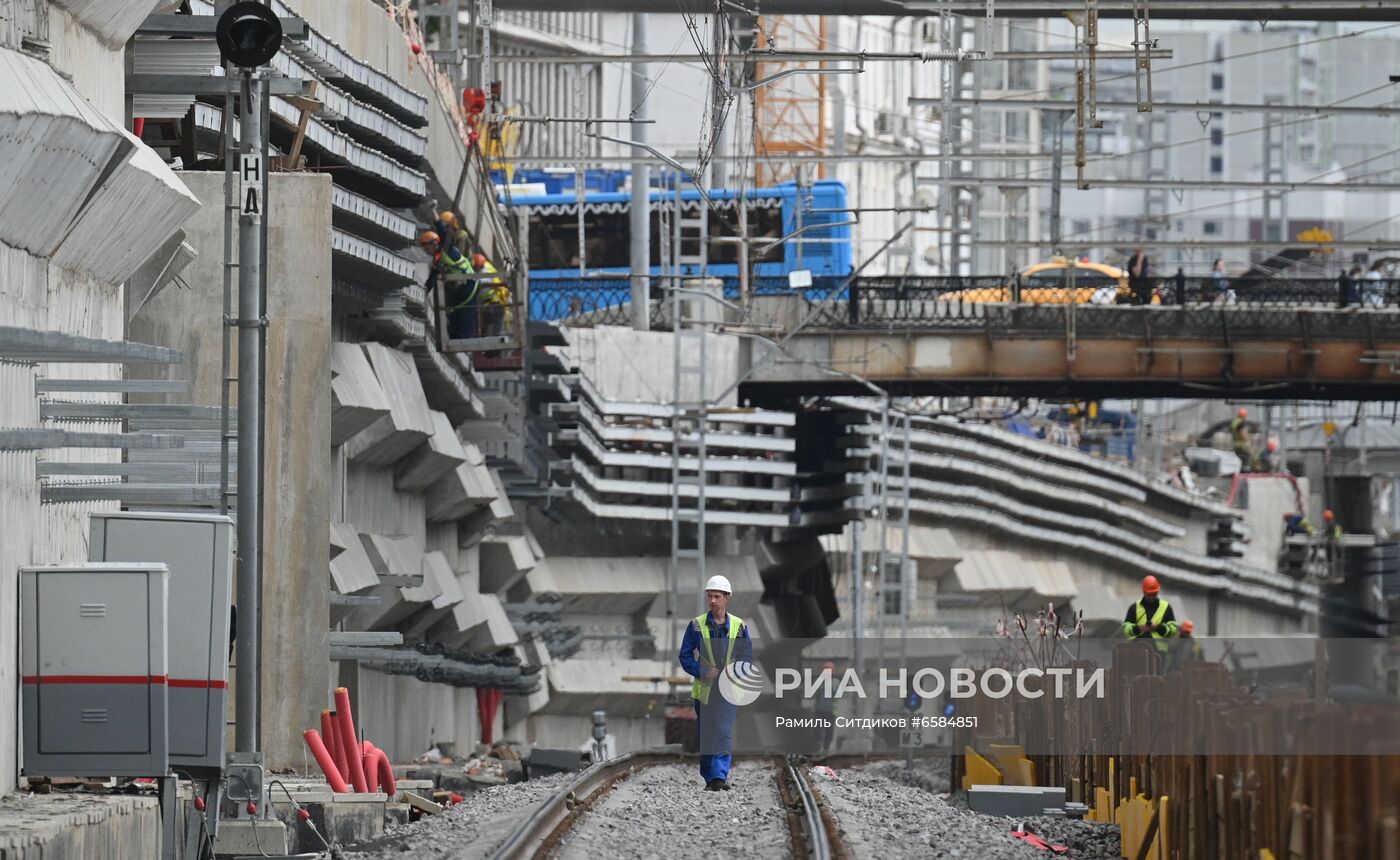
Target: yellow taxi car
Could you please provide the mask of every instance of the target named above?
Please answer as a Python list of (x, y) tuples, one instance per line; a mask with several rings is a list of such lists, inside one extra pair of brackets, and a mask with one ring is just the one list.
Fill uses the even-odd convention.
[[(1126, 271), (1106, 264), (1056, 258), (1048, 262), (1033, 264), (1019, 272), (1020, 302), (1034, 304), (1109, 304), (1132, 301)], [(949, 301), (982, 302), (1010, 302), (1012, 293), (1011, 285), (969, 289), (946, 294), (942, 298)], [(1074, 290), (1069, 289), (1068, 277), (1070, 265), (1074, 266)], [(1153, 302), (1159, 301), (1154, 295)]]

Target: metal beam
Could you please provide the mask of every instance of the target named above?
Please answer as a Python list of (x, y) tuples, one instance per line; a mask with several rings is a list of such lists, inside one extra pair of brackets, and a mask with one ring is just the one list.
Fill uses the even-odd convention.
[[(511, 64), (581, 64), (604, 63), (636, 64), (697, 63), (710, 61), (708, 55), (693, 54), (579, 53), (546, 53), (526, 55), (492, 55), (493, 62)], [(830, 52), (802, 51), (756, 51), (734, 58), (763, 62), (779, 62), (802, 61), (822, 62), (935, 61), (939, 52), (928, 52), (927, 56), (920, 52), (872, 52), (834, 51)], [(967, 59), (979, 61), (1073, 60), (1076, 52), (1064, 50), (997, 51), (992, 57)], [(1135, 54), (1130, 50), (1098, 51), (1098, 59), (1133, 59)], [(1155, 49), (1150, 54), (1155, 59), (1172, 59), (1172, 49)]]
[(206, 487), (185, 485), (143, 484), (122, 483), (118, 484), (64, 485), (49, 485), (40, 487), (40, 502), (46, 504), (97, 501), (116, 501), (126, 504), (151, 504), (155, 505), (213, 503), (218, 501), (221, 489), (216, 485)]
[[(1315, 181), (1285, 182), (1264, 182), (1251, 180), (1115, 179), (1094, 179), (1090, 178), (1078, 190), (1097, 188), (1169, 188), (1208, 191), (1231, 190), (1274, 191), (1300, 191), (1305, 190), (1386, 193), (1400, 192), (1400, 182), (1346, 182), (1330, 183)], [(962, 177), (957, 180), (958, 187), (1029, 188), (1051, 187), (1053, 180), (1048, 177)], [(929, 184), (938, 182), (938, 178), (918, 177), (919, 182)]]
[[(1277, 2), (1213, 2), (1209, 0), (1154, 0), (1151, 13), (1154, 19), (1206, 19), (1252, 21), (1323, 21), (1400, 21), (1400, 0), (1281, 0)], [(985, 17), (987, 3), (974, 0), (762, 0), (762, 14), (931, 16), (948, 7), (954, 14)], [(1061, 19), (1067, 7), (1040, 0), (996, 0), (995, 11), (998, 18), (1024, 18)], [(496, 9), (535, 11), (578, 11), (578, 0), (495, 0)], [(657, 0), (589, 0), (588, 9), (601, 12), (657, 12)], [(1100, 18), (1132, 18), (1132, 0), (1098, 0)], [(674, 0), (665, 11), (702, 14), (714, 12), (714, 0)], [(740, 5), (750, 8), (758, 4), (745, 2)]]
[[(1400, 114), (1400, 107), (1392, 105), (1316, 105), (1290, 105), (1242, 103), (1180, 102), (1153, 100), (1153, 111), (1213, 113), (1270, 113), (1311, 116), (1336, 115), (1391, 116)], [(1073, 110), (1073, 102), (1037, 99), (992, 98), (983, 99), (953, 98), (953, 105), (963, 107), (1064, 110)], [(1137, 111), (1137, 102), (1097, 101), (1097, 108)], [(908, 100), (909, 105), (921, 106), (937, 104), (941, 101), (937, 98), (915, 97)]]
[[(1395, 0), (1372, 0), (1368, 3), (1349, 0), (1281, 0), (1277, 2), (1215, 2), (1210, 0), (1152, 0), (1151, 15), (1153, 19), (1205, 19), (1251, 21), (1400, 21), (1400, 3)], [(1065, 7), (1040, 0), (996, 0), (996, 15), (1006, 18), (1057, 18), (1063, 16)], [(979, 16), (984, 14), (986, 3), (975, 0), (902, 0), (903, 15), (933, 14), (948, 6), (954, 14)], [(1132, 0), (1097, 0), (1099, 18), (1133, 18), (1134, 9)], [(805, 0), (787, 0), (800, 6)]]
[(171, 482), (203, 483), (199, 480), (206, 477), (211, 481), (217, 482), (219, 464), (205, 461), (168, 462), (139, 460), (123, 462), (101, 462), (41, 461), (37, 465), (38, 477), (77, 476), (104, 477), (134, 477), (146, 479), (161, 479)]
[[(1392, 251), (1400, 248), (1400, 241), (1383, 239), (1340, 240), (1321, 243), (1297, 241), (1227, 240), (1152, 240), (1139, 238), (1111, 239), (1066, 239), (1059, 242), (1058, 246), (1065, 249), (1098, 248), (1109, 246), (1126, 246), (1156, 249), (1184, 248), (1189, 249), (1230, 249), (1247, 248), (1255, 250), (1276, 250), (1302, 248), (1380, 251)], [(988, 247), (1031, 248), (1050, 247), (1050, 241), (1020, 240), (995, 240), (986, 239), (978, 241), (978, 245)], [(1169, 280), (1170, 275), (1164, 275), (1163, 280)]]
[(46, 419), (85, 419), (89, 420), (160, 419), (190, 420), (201, 419), (216, 425), (221, 418), (221, 408), (212, 406), (200, 406), (185, 404), (149, 404), (103, 403), (59, 401), (45, 401), (40, 403), (40, 417)]
[(43, 331), (12, 327), (0, 327), (0, 358), (38, 363), (150, 363), (177, 364), (183, 361), (183, 354), (176, 349), (133, 342), (115, 341), (84, 337), (53, 331)]
[(101, 393), (137, 393), (141, 394), (168, 393), (184, 394), (188, 389), (188, 381), (181, 379), (170, 380), (150, 379), (61, 379), (41, 377), (35, 380), (35, 393), (70, 392)]
[[(208, 97), (224, 97), (226, 93), (225, 79), (221, 76), (186, 74), (128, 74), (125, 78), (127, 92), (133, 94)], [(274, 96), (311, 96), (313, 92), (311, 80), (283, 77), (268, 77), (268, 83)]]
[[(812, 163), (892, 163), (903, 164), (936, 161), (939, 156), (933, 153), (858, 153), (836, 154), (793, 153), (770, 157), (766, 160), (797, 164)], [(627, 166), (637, 161), (628, 156), (512, 156), (501, 160), (517, 167), (528, 166), (574, 166), (580, 164), (587, 166)], [(998, 161), (1017, 160), (1048, 161), (1053, 159), (1053, 154), (1036, 152), (983, 152), (960, 153), (949, 156), (954, 161)], [(756, 157), (735, 155), (722, 156), (716, 155), (713, 160), (727, 162), (752, 162)], [(647, 164), (666, 164), (662, 159), (646, 158)]]
[[(214, 38), (218, 17), (210, 15), (157, 14), (148, 15), (137, 30), (135, 35), (193, 37), (204, 36)], [(301, 17), (279, 17), (284, 38), (295, 40), (302, 40), (306, 38), (307, 31), (306, 22)]]
[(183, 444), (183, 437), (177, 435), (142, 433), (110, 433), (78, 432), (47, 428), (0, 429), (0, 451), (27, 451), (66, 448), (111, 448), (122, 449), (145, 448), (180, 448)]

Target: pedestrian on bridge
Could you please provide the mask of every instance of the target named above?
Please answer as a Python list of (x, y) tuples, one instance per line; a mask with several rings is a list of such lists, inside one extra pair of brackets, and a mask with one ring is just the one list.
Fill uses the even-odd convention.
[(1147, 256), (1142, 248), (1137, 248), (1127, 264), (1130, 289), (1138, 305), (1147, 305), (1151, 303), (1153, 290), (1150, 278), (1150, 264)]
[(723, 691), (715, 692), (716, 682), (729, 664), (752, 661), (752, 645), (748, 629), (741, 619), (726, 611), (732, 591), (730, 580), (717, 574), (708, 580), (705, 592), (708, 612), (692, 620), (688, 625), (680, 648), (679, 661), (683, 669), (695, 679), (692, 688), (692, 703), (696, 713), (700, 755), (699, 764), (706, 791), (730, 790), (728, 778), (730, 772), (733, 728), (737, 713), (736, 704), (728, 700)]

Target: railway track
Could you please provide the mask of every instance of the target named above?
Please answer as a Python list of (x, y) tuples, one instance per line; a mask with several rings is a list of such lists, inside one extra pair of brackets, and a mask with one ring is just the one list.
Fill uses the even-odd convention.
[[(664, 785), (673, 783), (684, 786), (681, 802), (699, 823), (676, 822), (678, 828), (691, 828), (687, 833), (709, 825), (715, 814), (751, 839), (762, 824), (737, 817), (725, 819), (734, 805), (727, 793), (706, 794), (701, 791), (694, 757), (671, 753), (637, 752), (595, 765), (566, 784), (531, 812), (490, 856), (491, 860), (565, 857), (570, 853), (569, 842), (580, 839), (596, 818), (591, 849), (606, 848), (613, 852), (643, 839), (646, 851), (673, 857), (686, 846), (669, 846), (645, 839), (665, 841), (667, 834), (645, 831), (645, 825), (629, 829), (608, 823), (604, 807), (620, 786), (635, 780), (631, 789), (637, 796), (623, 806), (634, 814), (640, 805), (658, 806), (660, 813), (679, 818), (680, 810), (665, 810), (661, 800)], [(741, 788), (751, 793), (774, 795), (767, 804), (740, 800), (741, 805), (781, 807), (781, 813), (772, 809), (753, 809), (768, 816), (770, 829), (780, 814), (784, 822), (789, 856), (797, 860), (850, 860), (835, 820), (807, 780), (804, 766), (780, 756), (736, 757), (735, 774), (742, 776)], [(712, 813), (706, 805), (731, 800), (729, 811)], [(767, 785), (755, 775), (766, 770)], [(599, 840), (615, 839), (618, 844), (610, 845)]]

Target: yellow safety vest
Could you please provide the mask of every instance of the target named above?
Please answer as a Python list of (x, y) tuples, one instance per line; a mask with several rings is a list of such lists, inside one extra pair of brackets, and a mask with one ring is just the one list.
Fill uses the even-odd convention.
[[(1161, 640), (1174, 637), (1176, 632), (1176, 626), (1174, 622), (1170, 625), (1162, 626), (1162, 620), (1168, 608), (1167, 601), (1159, 599), (1157, 608), (1151, 619), (1151, 623), (1158, 626), (1147, 636), (1155, 640)], [(1143, 602), (1140, 600), (1135, 603), (1135, 624), (1148, 624), (1148, 617)], [(1131, 639), (1142, 638), (1137, 632), (1134, 624), (1124, 623), (1124, 630), (1126, 636)], [(1167, 647), (1166, 643), (1160, 643), (1154, 642), (1154, 646), (1160, 651), (1165, 651)]]
[[(701, 635), (708, 660), (707, 666), (716, 666), (709, 626), (706, 622), (708, 613), (695, 618), (694, 622)], [(728, 614), (729, 625), (728, 632), (728, 643), (726, 665), (733, 662), (734, 644), (737, 639), (743, 623), (741, 619), (732, 614)], [(697, 678), (692, 684), (692, 697), (703, 705), (708, 704), (712, 683)]]

